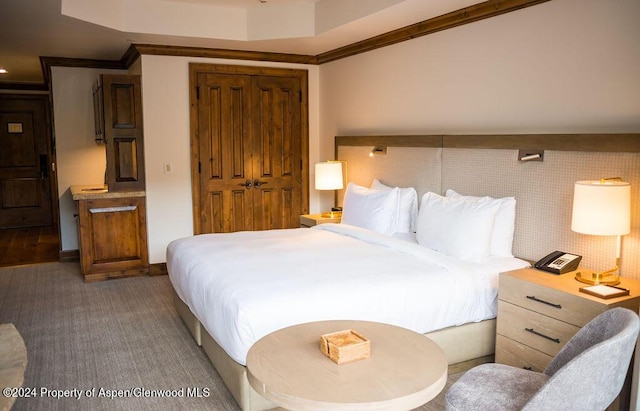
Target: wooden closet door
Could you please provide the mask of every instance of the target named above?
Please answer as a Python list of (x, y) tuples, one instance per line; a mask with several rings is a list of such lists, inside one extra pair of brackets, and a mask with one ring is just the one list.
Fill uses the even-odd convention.
[(259, 230), (298, 227), (301, 207), (302, 187), (302, 166), (301, 150), (302, 132), (300, 115), (301, 111), (301, 97), (299, 78), (255, 76), (252, 101), (253, 142), (254, 230)]
[(190, 84), (194, 86), (191, 98), (193, 191), (194, 195), (194, 234), (299, 227), (299, 216), (308, 212), (308, 138), (306, 104), (307, 77), (305, 71), (274, 68), (194, 64), (190, 65)]
[(198, 79), (199, 95), (198, 106), (200, 183), (200, 233), (231, 232), (253, 229), (253, 217), (252, 150), (251, 123), (250, 119), (251, 77), (238, 75), (200, 74)]

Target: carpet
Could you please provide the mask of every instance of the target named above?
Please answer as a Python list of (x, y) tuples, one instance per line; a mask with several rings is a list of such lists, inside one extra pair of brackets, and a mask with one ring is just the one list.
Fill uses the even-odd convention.
[[(168, 276), (128, 278), (90, 283), (83, 282), (78, 263), (56, 263), (0, 268), (0, 323), (13, 323), (24, 339), (29, 356), (21, 398), (17, 398), (12, 410), (162, 410), (166, 409), (213, 410), (240, 410), (201, 348), (196, 345), (173, 306), (170, 282)], [(450, 375), (443, 393), (418, 410), (424, 411), (444, 410), (444, 392), (459, 375)]]

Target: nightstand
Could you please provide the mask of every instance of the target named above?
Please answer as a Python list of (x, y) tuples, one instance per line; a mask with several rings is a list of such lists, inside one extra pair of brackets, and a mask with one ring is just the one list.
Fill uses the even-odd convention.
[(301, 227), (310, 227), (321, 224), (328, 223), (340, 223), (341, 219), (341, 212), (333, 212), (333, 217), (327, 216), (323, 216), (329, 213), (308, 214), (300, 216), (300, 223)]
[[(595, 316), (614, 307), (626, 307), (638, 313), (640, 305), (640, 282), (622, 277), (620, 286), (630, 289), (630, 295), (608, 299), (603, 299), (580, 292), (579, 288), (587, 285), (575, 280), (575, 272), (557, 275), (529, 268), (500, 273), (499, 284), (495, 362), (542, 372), (553, 358), (572, 336)], [(620, 401), (620, 405), (627, 403), (629, 399)]]

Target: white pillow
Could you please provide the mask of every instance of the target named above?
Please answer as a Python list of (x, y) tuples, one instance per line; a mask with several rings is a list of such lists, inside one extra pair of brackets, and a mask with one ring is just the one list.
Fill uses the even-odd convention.
[(490, 251), (490, 255), (504, 257), (513, 257), (512, 251), (515, 225), (516, 205), (516, 201), (514, 197), (495, 198), (485, 196), (485, 197), (464, 196), (448, 188), (446, 195), (447, 197), (464, 199), (468, 201), (487, 202), (494, 202), (500, 205), (495, 220), (491, 238)]
[(374, 190), (351, 183), (349, 183), (346, 188), (343, 202), (342, 223), (361, 227), (373, 230), (380, 233), (390, 235), (394, 233), (397, 225), (398, 203), (399, 188), (395, 188), (390, 190), (380, 191)]
[[(416, 191), (412, 186), (407, 188), (399, 188), (399, 207), (397, 219), (397, 224), (396, 233), (411, 233), (415, 232), (415, 221), (417, 217), (418, 209), (418, 200)], [(380, 182), (378, 179), (374, 179), (371, 185), (371, 189), (381, 191), (390, 190), (393, 188)]]
[(489, 256), (490, 240), (496, 214), (500, 205), (496, 203), (476, 202), (466, 201), (462, 199), (448, 198), (429, 192), (423, 196), (418, 216), (416, 238), (419, 244), (457, 258), (470, 261), (479, 261)]

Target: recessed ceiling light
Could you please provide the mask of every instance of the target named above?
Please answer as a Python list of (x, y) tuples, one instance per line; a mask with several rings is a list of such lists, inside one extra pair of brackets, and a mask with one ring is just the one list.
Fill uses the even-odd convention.
[(9, 72), (5, 69), (6, 68), (1, 67), (0, 68), (0, 74), (5, 74)]

